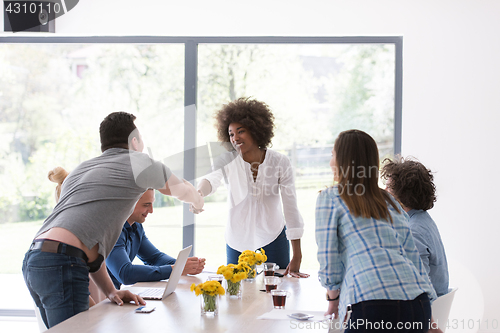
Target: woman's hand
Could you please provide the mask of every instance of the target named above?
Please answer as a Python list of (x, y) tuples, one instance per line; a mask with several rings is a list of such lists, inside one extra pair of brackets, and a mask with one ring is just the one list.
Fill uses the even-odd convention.
[(340, 289), (336, 289), (338, 290), (327, 290), (326, 295), (327, 299), (328, 303), (328, 309), (326, 313), (325, 312), (325, 316), (329, 316), (335, 319), (339, 318), (338, 317), (338, 309), (340, 293)]
[(300, 243), (300, 239), (294, 239), (296, 240), (291, 240), (291, 243), (293, 251), (293, 255), (291, 260), (284, 273), (285, 277), (288, 273), (289, 274), (293, 277), (300, 278), (305, 278), (309, 277), (309, 274), (301, 273), (299, 272), (300, 268), (302, 255)]
[(335, 300), (337, 301), (328, 301), (328, 308), (327, 312), (325, 312), (324, 316), (330, 316), (334, 319), (337, 319), (338, 317), (338, 310), (339, 300)]
[(142, 298), (141, 296), (134, 294), (128, 290), (118, 290), (114, 289), (116, 290), (108, 295), (108, 299), (110, 299), (110, 301), (114, 302), (120, 306), (123, 305), (124, 302), (128, 303), (133, 302), (137, 305), (145, 305), (146, 303)]
[(309, 274), (299, 272), (301, 261), (302, 260), (294, 256), (286, 268), (284, 275), (290, 274), (290, 276), (298, 278), (308, 278)]

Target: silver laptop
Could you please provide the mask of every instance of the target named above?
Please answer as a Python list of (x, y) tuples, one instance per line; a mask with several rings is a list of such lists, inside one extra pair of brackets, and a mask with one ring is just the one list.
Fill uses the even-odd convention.
[(180, 251), (177, 258), (165, 288), (131, 288), (130, 290), (140, 295), (143, 299), (150, 300), (160, 300), (166, 297), (172, 293), (176, 288), (181, 276), (187, 261), (192, 245), (191, 245)]

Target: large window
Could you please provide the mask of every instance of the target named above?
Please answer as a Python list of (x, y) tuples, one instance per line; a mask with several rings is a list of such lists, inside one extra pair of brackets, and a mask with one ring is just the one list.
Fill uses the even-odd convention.
[[(158, 159), (183, 152), (184, 120), (183, 114), (184, 82), (184, 45), (178, 44), (44, 44), (0, 44), (0, 125), (2, 138), (0, 170), (0, 210), (2, 218), (0, 222), (0, 273), (20, 273), (22, 258), (36, 232), (55, 204), (54, 195), (55, 184), (48, 180), (47, 172), (58, 165), (70, 171), (83, 161), (100, 154), (98, 125), (109, 112), (125, 110), (138, 116), (137, 122), (149, 151)], [(170, 253), (175, 253), (182, 245), (182, 205), (177, 201), (159, 194), (156, 199), (154, 214), (148, 217), (148, 232), (157, 237), (157, 245)]]
[[(288, 156), (294, 167), (299, 209), (305, 221), (305, 233), (302, 239), (303, 262), (302, 268), (317, 269), (314, 233), (314, 210), (318, 190), (333, 184), (333, 178), (329, 163), (334, 140), (341, 131), (354, 128), (361, 129), (372, 135), (378, 143), (381, 157), (394, 154), (395, 74), (395, 44), (218, 44), (199, 44), (198, 51), (198, 72), (197, 139), (198, 147), (217, 140), (213, 115), (223, 104), (240, 97), (252, 97), (265, 102), (271, 107), (275, 116), (276, 131), (271, 148)], [(227, 192), (222, 186), (213, 197), (208, 197), (204, 212), (196, 216), (195, 243), (198, 253), (208, 257), (210, 262), (225, 263), (224, 230), (228, 215), (228, 209), (226, 204)]]
[[(100, 153), (98, 130), (99, 122), (110, 112), (124, 110), (138, 115), (137, 124), (146, 141), (147, 151), (156, 159), (165, 161), (176, 172), (190, 180), (203, 176), (196, 167), (204, 162), (196, 159), (192, 149), (216, 141), (213, 114), (222, 104), (237, 98), (251, 96), (267, 103), (275, 113), (277, 129), (272, 148), (288, 155), (295, 169), (300, 210), (307, 225), (303, 245), (303, 268), (315, 268), (314, 207), (318, 190), (333, 183), (328, 163), (334, 139), (340, 131), (352, 128), (364, 129), (376, 139), (382, 156), (399, 152), (400, 148), (402, 39), (398, 37), (334, 38), (170, 38), (155, 37), (113, 38), (56, 38), (0, 38), (0, 183), (0, 263), (0, 274), (19, 273), (23, 256), (31, 240), (54, 205), (53, 192), (56, 185), (47, 180), (47, 172), (55, 166), (63, 166), (69, 171), (81, 162)], [(147, 218), (146, 231), (153, 244), (174, 256), (183, 245), (194, 244), (195, 255), (206, 257), (208, 266), (215, 267), (225, 263), (224, 229), (227, 217), (226, 190), (221, 188), (207, 201), (205, 212), (195, 217), (178, 201), (157, 194), (155, 212)]]

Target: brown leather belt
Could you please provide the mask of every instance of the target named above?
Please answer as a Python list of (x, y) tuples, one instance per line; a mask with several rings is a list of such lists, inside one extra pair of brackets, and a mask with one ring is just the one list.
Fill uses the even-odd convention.
[(29, 250), (41, 250), (42, 252), (46, 252), (64, 254), (75, 257), (82, 258), (87, 264), (88, 258), (84, 251), (78, 248), (62, 242), (44, 239), (34, 240)]
[(104, 259), (102, 255), (99, 255), (97, 259), (92, 262), (88, 263), (88, 258), (84, 251), (78, 248), (68, 244), (56, 241), (44, 239), (38, 239), (33, 241), (31, 245), (30, 250), (39, 250), (43, 252), (57, 253), (80, 258), (83, 259), (86, 263), (90, 273), (93, 273), (99, 270)]

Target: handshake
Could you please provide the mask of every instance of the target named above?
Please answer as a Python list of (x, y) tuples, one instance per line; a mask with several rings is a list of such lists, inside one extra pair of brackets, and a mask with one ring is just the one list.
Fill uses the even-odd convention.
[[(203, 208), (201, 208), (197, 209), (193, 204), (190, 204), (190, 209), (189, 209), (192, 213), (197, 214), (198, 214), (204, 211)], [(204, 196), (201, 190), (198, 190), (198, 192), (203, 199)]]

